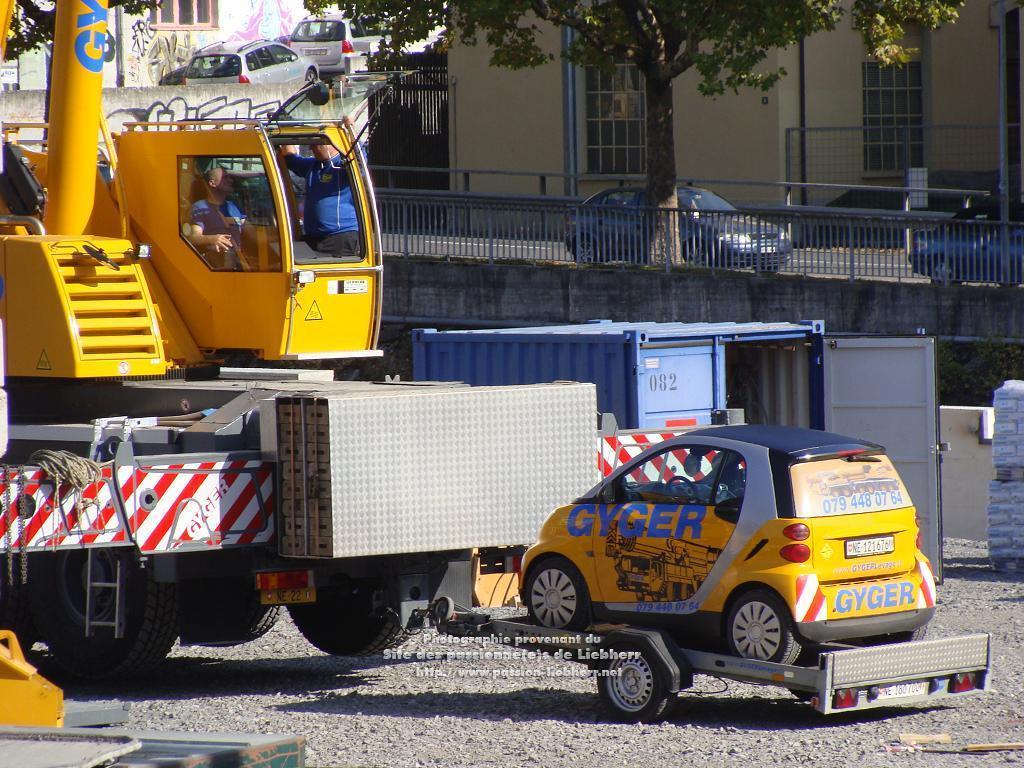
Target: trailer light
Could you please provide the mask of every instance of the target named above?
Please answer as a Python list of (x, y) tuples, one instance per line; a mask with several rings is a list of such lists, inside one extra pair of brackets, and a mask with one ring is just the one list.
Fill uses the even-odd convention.
[(811, 553), (808, 546), (804, 544), (792, 544), (781, 547), (780, 554), (785, 560), (796, 563), (805, 563), (810, 557)]
[(261, 591), (270, 591), (284, 589), (302, 589), (312, 587), (314, 583), (313, 574), (311, 570), (295, 571), (263, 572), (256, 574), (256, 588)]
[(977, 682), (975, 673), (971, 672), (969, 673), (958, 673), (953, 675), (949, 689), (951, 693), (960, 693), (977, 689)]
[(511, 561), (512, 571), (517, 577), (521, 577), (522, 573), (522, 567), (523, 557), (521, 554), (512, 556)]
[(810, 529), (806, 524), (800, 523), (787, 525), (782, 532), (784, 536), (795, 541), (803, 541), (809, 538), (810, 534)]
[(854, 707), (858, 704), (859, 698), (859, 693), (858, 689), (852, 688), (836, 690), (833, 699), (833, 709), (841, 709)]

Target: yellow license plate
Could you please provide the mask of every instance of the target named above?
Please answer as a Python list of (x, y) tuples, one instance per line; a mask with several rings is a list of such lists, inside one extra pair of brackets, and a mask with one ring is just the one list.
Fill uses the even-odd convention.
[(294, 604), (303, 603), (311, 603), (316, 601), (316, 587), (310, 587), (308, 588), (276, 589), (277, 590), (261, 590), (260, 595), (260, 603), (266, 605)]

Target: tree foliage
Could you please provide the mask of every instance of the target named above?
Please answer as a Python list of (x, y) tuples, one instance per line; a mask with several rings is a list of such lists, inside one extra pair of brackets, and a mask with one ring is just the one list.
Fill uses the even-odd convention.
[[(391, 34), (391, 47), (397, 49), (425, 37), (434, 27), (446, 27), (452, 42), (490, 45), (492, 65), (514, 68), (535, 67), (552, 60), (555, 55), (540, 46), (541, 21), (573, 29), (574, 40), (566, 54), (573, 63), (609, 67), (622, 59), (635, 64), (644, 75), (647, 111), (648, 189), (651, 199), (674, 205), (675, 157), (672, 133), (672, 81), (691, 68), (699, 74), (699, 92), (712, 96), (746, 87), (770, 89), (786, 71), (764, 66), (770, 50), (791, 46), (815, 32), (833, 30), (847, 12), (863, 37), (868, 54), (887, 64), (905, 62), (911, 53), (902, 43), (907, 24), (930, 28), (955, 20), (963, 0), (764, 0), (415, 0), (344, 0), (336, 5), (345, 13), (374, 21)], [(305, 0), (306, 9), (318, 14), (335, 4), (326, 0)]]
[[(13, 60), (24, 54), (32, 51), (42, 45), (52, 43), (54, 32), (55, 11), (53, 2), (37, 2), (33, 0), (17, 0), (10, 27), (6, 56), (8, 60)], [(138, 15), (156, 7), (160, 0), (111, 0), (109, 4), (111, 8), (121, 6), (127, 14)]]

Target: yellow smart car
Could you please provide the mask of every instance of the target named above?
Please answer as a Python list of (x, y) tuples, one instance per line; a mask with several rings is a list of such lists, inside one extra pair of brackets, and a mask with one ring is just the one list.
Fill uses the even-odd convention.
[(921, 637), (935, 610), (935, 585), (929, 562), (920, 550), (915, 510), (903, 481), (881, 446), (836, 434), (800, 428), (746, 425), (703, 428), (658, 444), (617, 469), (586, 496), (553, 512), (524, 558), (522, 598), (535, 622), (553, 628), (583, 629), (600, 620), (667, 628), (681, 645), (724, 640), (734, 655), (791, 664), (805, 646), (834, 641), (895, 642)]

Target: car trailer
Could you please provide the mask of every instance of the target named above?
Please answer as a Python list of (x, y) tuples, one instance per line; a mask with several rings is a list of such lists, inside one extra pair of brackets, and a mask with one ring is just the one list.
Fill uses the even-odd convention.
[(499, 620), (485, 613), (460, 609), (450, 598), (441, 597), (415, 619), (432, 624), (439, 632), (452, 636), (489, 638), (492, 642), (553, 654), (585, 664), (595, 670), (599, 696), (614, 718), (627, 722), (654, 722), (667, 716), (679, 692), (691, 687), (697, 674), (749, 683), (784, 687), (820, 713), (827, 714), (906, 704), (928, 703), (941, 698), (988, 690), (991, 657), (988, 633), (865, 647), (823, 645), (815, 665), (787, 665), (680, 647), (665, 630), (604, 623), (582, 632), (533, 625), (525, 615)]

